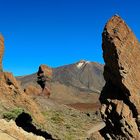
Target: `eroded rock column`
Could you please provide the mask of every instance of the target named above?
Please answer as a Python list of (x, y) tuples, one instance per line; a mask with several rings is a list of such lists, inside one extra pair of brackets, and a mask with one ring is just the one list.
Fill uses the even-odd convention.
[(100, 99), (102, 106), (101, 111), (102, 117), (106, 124), (106, 128), (101, 132), (107, 140), (110, 136), (110, 138), (115, 139), (140, 139), (140, 135), (138, 127), (139, 120), (138, 120), (140, 113), (140, 44), (131, 30), (126, 24), (119, 16), (115, 15), (108, 21), (104, 28), (102, 35), (102, 43), (103, 55), (105, 63), (104, 72), (104, 76), (106, 83), (103, 89), (101, 94)]
[(38, 78), (37, 79), (38, 84), (40, 85), (42, 89), (42, 93), (40, 94), (45, 95), (49, 98), (51, 93), (51, 89), (50, 84), (52, 77), (52, 68), (49, 67), (45, 65), (41, 65), (39, 68), (38, 72), (37, 73)]
[(4, 39), (2, 35), (0, 33), (0, 71), (2, 71), (2, 61), (4, 50)]

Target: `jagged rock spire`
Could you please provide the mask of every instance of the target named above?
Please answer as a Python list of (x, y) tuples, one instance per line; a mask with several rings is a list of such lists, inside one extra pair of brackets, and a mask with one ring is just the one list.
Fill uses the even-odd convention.
[(140, 139), (140, 134), (138, 129), (139, 125), (139, 120), (138, 120), (140, 112), (140, 106), (139, 108), (140, 100), (140, 44), (131, 30), (121, 18), (117, 14), (108, 21), (104, 28), (102, 35), (102, 43), (103, 55), (105, 63), (104, 72), (104, 77), (106, 81), (105, 87), (103, 89), (100, 98), (102, 105), (101, 113), (103, 118), (106, 123), (106, 128), (102, 131), (102, 135), (107, 138), (107, 133), (114, 139), (120, 138), (133, 139)]
[(0, 71), (2, 71), (2, 61), (4, 50), (4, 39), (1, 33), (0, 35)]

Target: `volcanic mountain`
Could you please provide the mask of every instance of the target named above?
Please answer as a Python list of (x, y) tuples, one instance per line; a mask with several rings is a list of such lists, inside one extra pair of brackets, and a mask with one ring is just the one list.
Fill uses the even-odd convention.
[[(94, 103), (98, 102), (98, 98), (101, 90), (104, 85), (105, 82), (103, 76), (103, 65), (94, 62), (84, 61), (86, 60), (82, 60), (73, 64), (63, 66), (55, 68), (51, 68), (47, 66), (43, 65), (42, 66), (52, 70), (52, 78), (50, 83), (49, 81), (51, 88), (51, 98), (60, 103), (68, 104), (79, 103)], [(22, 88), (25, 89), (28, 94), (39, 94), (41, 91), (41, 89), (37, 82), (37, 74), (35, 73), (30, 75), (17, 77), (18, 81), (20, 81)]]
[(77, 63), (65, 66), (59, 67), (53, 70), (54, 72), (54, 74), (53, 81), (57, 81), (63, 84), (68, 86), (72, 86), (78, 88), (82, 90), (89, 90), (93, 92), (100, 93), (101, 90), (104, 84), (103, 71), (103, 65), (96, 63), (83, 60), (82, 60), (78, 62)]

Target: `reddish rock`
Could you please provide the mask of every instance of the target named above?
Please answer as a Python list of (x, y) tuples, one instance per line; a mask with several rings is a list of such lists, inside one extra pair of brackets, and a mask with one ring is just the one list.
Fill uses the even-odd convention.
[(12, 87), (12, 86), (18, 89), (19, 87), (19, 85), (16, 79), (12, 74), (13, 73), (7, 72), (0, 72), (1, 81), (2, 79), (8, 86)]
[[(28, 120), (33, 120), (35, 126), (31, 125), (34, 131), (37, 126), (39, 127), (35, 130), (41, 132), (40, 129), (38, 129), (43, 127), (45, 131), (46, 129), (47, 128), (45, 122), (46, 124), (46, 119), (44, 115), (41, 113), (43, 112), (42, 107), (43, 105), (36, 103), (34, 99), (23, 92), (19, 84), (16, 80), (12, 73), (6, 72), (2, 72), (2, 66), (1, 61), (2, 63), (2, 58), (4, 47), (3, 42), (4, 38), (0, 36), (0, 118), (11, 119), (14, 117), (17, 117), (13, 114), (16, 114), (16, 116), (18, 111), (19, 113), (19, 108), (26, 112), (30, 112), (28, 113), (31, 114), (31, 119), (28, 118), (25, 119), (25, 115), (23, 120), (25, 121), (27, 119), (28, 122), (29, 122)], [(24, 134), (28, 137), (28, 138), (24, 137), (18, 133), (16, 132), (20, 130), (18, 130), (10, 128), (10, 126), (13, 124), (9, 124), (10, 125), (8, 129), (6, 127), (5, 131), (2, 126), (2, 125), (4, 126), (7, 124), (3, 124), (3, 122), (1, 122), (2, 124), (0, 127), (0, 139), (5, 139), (5, 140), (14, 138), (14, 137), (18, 139), (26, 139), (30, 138), (27, 136), (28, 134), (29, 133)], [(21, 114), (22, 116), (22, 112), (17, 118), (14, 119), (18, 119)], [(12, 113), (14, 109), (15, 110), (16, 109), (15, 113)], [(42, 135), (46, 132), (44, 131), (41, 133), (43, 133)], [(22, 127), (25, 127), (23, 126), (19, 125)], [(28, 124), (27, 123), (27, 128), (28, 126)], [(3, 115), (6, 114), (8, 115)], [(10, 113), (10, 118), (9, 116)], [(19, 128), (21, 129), (20, 126)], [(33, 139), (38, 139), (36, 138)], [(8, 124), (6, 125), (8, 126)], [(31, 138), (32, 140), (33, 138)], [(4, 122), (5, 123), (6, 121)], [(17, 125), (17, 122), (16, 123)], [(31, 124), (31, 121), (30, 123)]]
[(25, 93), (29, 95), (40, 95), (40, 94), (42, 90), (40, 86), (30, 85), (28, 85), (24, 90)]
[[(140, 100), (140, 48), (140, 44), (131, 30), (126, 24), (119, 16), (115, 15), (109, 20), (105, 26), (102, 36), (102, 42), (103, 55), (105, 63), (104, 72), (104, 76), (106, 83), (101, 93), (100, 100), (102, 104), (101, 113), (103, 118), (106, 123), (106, 128), (102, 131), (102, 135), (106, 138), (109, 136), (114, 139), (118, 139), (122, 138), (127, 139), (140, 139), (140, 134), (138, 129), (139, 125), (138, 121), (138, 117), (140, 113), (140, 106), (139, 108)], [(105, 134), (108, 133), (108, 136)]]
[(2, 35), (0, 33), (0, 71), (2, 71), (2, 61), (4, 50), (4, 39)]
[(37, 81), (40, 86), (41, 86), (42, 90), (42, 95), (44, 95), (48, 96), (49, 99), (51, 93), (51, 89), (50, 84), (52, 77), (52, 68), (49, 67), (45, 65), (41, 65), (39, 68), (38, 73), (37, 71), (38, 80)]

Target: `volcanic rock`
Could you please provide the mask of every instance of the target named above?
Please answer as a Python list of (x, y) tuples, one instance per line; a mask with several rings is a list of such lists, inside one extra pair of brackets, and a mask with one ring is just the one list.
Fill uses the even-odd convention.
[(2, 61), (4, 50), (4, 39), (2, 35), (0, 33), (0, 71), (2, 71)]
[(33, 85), (28, 85), (24, 90), (25, 93), (29, 95), (31, 95), (32, 92), (34, 95), (40, 95), (40, 94), (42, 91), (41, 87), (37, 86), (39, 87), (37, 87)]
[(76, 63), (68, 65), (63, 66), (53, 69), (53, 81), (58, 81), (58, 82), (67, 86), (70, 86), (78, 88), (82, 90), (87, 90), (100, 94), (101, 91), (105, 83), (103, 76), (103, 65), (97, 63), (84, 60), (81, 60)]
[(49, 67), (45, 65), (41, 65), (39, 68), (38, 73), (37, 71), (38, 80), (37, 81), (40, 86), (41, 86), (42, 90), (42, 94), (48, 96), (49, 98), (51, 90), (50, 87), (50, 82), (52, 78), (52, 69)]
[[(102, 42), (103, 55), (105, 63), (104, 70), (104, 76), (106, 83), (104, 87), (100, 96), (100, 100), (102, 105), (101, 111), (102, 117), (106, 124), (106, 128), (101, 131), (102, 135), (106, 138), (110, 137), (113, 139), (140, 139), (139, 127), (139, 123), (140, 107), (139, 108), (140, 100), (140, 48), (140, 44), (131, 30), (121, 18), (117, 14), (108, 21), (104, 28), (102, 35), (102, 39), (103, 43)], [(108, 136), (105, 134), (108, 133)]]
[[(37, 137), (36, 135), (32, 137), (31, 134), (28, 138), (28, 131), (24, 130), (26, 131), (24, 135), (20, 134), (24, 131), (18, 132), (21, 128), (16, 127), (15, 129), (10, 126), (8, 128), (8, 125), (14, 125), (12, 124), (3, 122), (1, 119), (3, 118), (7, 120), (11, 120), (11, 119), (15, 120), (18, 116), (19, 115), (18, 113), (20, 109), (31, 114), (31, 117), (33, 121), (36, 125), (35, 124), (36, 129), (37, 129), (41, 128), (38, 126), (43, 126), (43, 124), (45, 129), (44, 121), (45, 123), (45, 118), (43, 114), (42, 115), (41, 107), (29, 96), (23, 92), (23, 91), (16, 79), (12, 74), (12, 73), (2, 71), (2, 59), (4, 48), (4, 40), (2, 36), (0, 34), (0, 122), (1, 124), (0, 129), (1, 127), (0, 134), (0, 139), (11, 139), (15, 137), (16, 139), (20, 139), (22, 140), (22, 137), (24, 137), (23, 139), (27, 140), (31, 136), (32, 138), (30, 139), (37, 139)], [(31, 130), (32, 128), (27, 127)], [(14, 111), (16, 113), (13, 113), (13, 109)], [(44, 136), (43, 140), (45, 138)], [(3, 124), (3, 128), (2, 126)]]
[(12, 74), (13, 73), (7, 72), (0, 72), (0, 74), (1, 80), (5, 82), (8, 86), (17, 88), (18, 90), (19, 86), (19, 85), (16, 79)]

